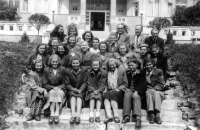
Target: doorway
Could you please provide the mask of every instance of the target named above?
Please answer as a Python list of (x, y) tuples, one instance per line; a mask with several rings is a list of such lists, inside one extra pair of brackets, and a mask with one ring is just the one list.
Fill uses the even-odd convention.
[(91, 31), (104, 31), (105, 25), (105, 12), (91, 12), (91, 26), (90, 27)]

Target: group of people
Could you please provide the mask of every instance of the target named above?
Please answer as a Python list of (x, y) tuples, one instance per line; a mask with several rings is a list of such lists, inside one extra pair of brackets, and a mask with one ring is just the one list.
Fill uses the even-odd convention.
[[(78, 30), (75, 24), (71, 24), (67, 27), (68, 29), (67, 34), (64, 34), (64, 30), (62, 25), (57, 25), (50, 35), (50, 40), (48, 44), (38, 44), (35, 53), (30, 55), (27, 65), (29, 80), (27, 81), (30, 86), (30, 90), (26, 97), (27, 105), (31, 108), (31, 112), (27, 118), (27, 122), (34, 119), (40, 122), (41, 118), (40, 115), (42, 110), (50, 109), (49, 123), (59, 123), (59, 115), (63, 107), (67, 107), (70, 106), (71, 112), (70, 124), (78, 124), (82, 121), (80, 117), (82, 108), (89, 104), (90, 116), (89, 121), (90, 123), (97, 122), (97, 123), (101, 122), (100, 115), (100, 111), (102, 107), (105, 108), (106, 113), (106, 117), (105, 123), (113, 122), (118, 123), (125, 123), (130, 122), (130, 119), (136, 122), (136, 127), (141, 127), (141, 108), (146, 105), (149, 116), (149, 120), (151, 124), (161, 124), (160, 113), (162, 100), (164, 97), (163, 91), (167, 89), (165, 82), (168, 76), (167, 56), (165, 54), (165, 47), (164, 40), (158, 37), (159, 31), (154, 28), (151, 32), (152, 36), (146, 37), (142, 35), (143, 26), (137, 25), (135, 28), (135, 35), (131, 36), (128, 33), (128, 27), (124, 24), (118, 24), (116, 33), (111, 33), (107, 40), (101, 41), (96, 37), (94, 37), (91, 31), (85, 31), (82, 35), (82, 41), (78, 34)], [(123, 109), (123, 120), (120, 121), (118, 110), (121, 106)], [(93, 112), (96, 107), (96, 113)]]

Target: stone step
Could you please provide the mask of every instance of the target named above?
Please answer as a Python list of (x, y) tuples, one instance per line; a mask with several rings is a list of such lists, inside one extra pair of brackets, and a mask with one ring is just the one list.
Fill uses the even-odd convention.
[[(9, 123), (10, 128), (6, 129), (9, 130), (135, 130), (135, 123), (120, 124), (112, 123), (107, 124), (107, 126), (103, 123), (94, 123), (92, 124), (87, 121), (81, 121), (81, 124), (79, 125), (71, 125), (69, 124), (69, 120), (66, 120), (60, 119), (60, 123), (58, 124), (49, 125), (48, 120), (47, 118), (42, 118), (42, 120), (38, 122), (33, 120), (34, 121), (30, 121), (26, 122), (24, 117), (16, 117), (12, 116), (14, 117), (9, 117), (5, 120)], [(141, 126), (140, 130), (184, 130), (186, 127), (186, 125), (182, 123), (164, 123), (161, 125), (154, 124), (150, 124), (147, 122), (142, 122), (142, 128)]]

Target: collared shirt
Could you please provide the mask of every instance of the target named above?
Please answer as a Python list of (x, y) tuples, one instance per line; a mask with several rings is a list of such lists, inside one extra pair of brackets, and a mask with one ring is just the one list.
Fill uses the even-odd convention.
[(79, 68), (77, 72), (72, 69), (71, 71), (73, 75), (74, 74), (76, 76), (81, 72), (81, 68)]
[(55, 75), (57, 74), (57, 70), (53, 69), (54, 76)]
[(150, 76), (152, 75), (152, 71), (150, 72), (146, 71), (146, 79), (148, 83), (151, 83)]
[(98, 49), (90, 48), (90, 52), (95, 53), (99, 53), (101, 51)]
[(139, 41), (141, 36), (139, 35), (140, 36), (136, 35), (135, 38), (135, 42), (138, 47), (139, 47), (138, 44)]
[(117, 86), (118, 73), (118, 69), (114, 69), (116, 70), (114, 72), (110, 72), (109, 70), (108, 75), (108, 82), (112, 88), (113, 89), (115, 89)]

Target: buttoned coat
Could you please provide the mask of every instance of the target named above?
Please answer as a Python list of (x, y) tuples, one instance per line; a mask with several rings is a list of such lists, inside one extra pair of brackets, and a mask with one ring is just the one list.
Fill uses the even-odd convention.
[(98, 53), (94, 54), (94, 59), (98, 59), (100, 62), (102, 66), (102, 68), (106, 69), (107, 71), (107, 64), (109, 59), (112, 58), (113, 58), (113, 54), (111, 53), (106, 52), (104, 56), (104, 60), (101, 56), (101, 53)]
[(164, 45), (164, 39), (163, 39), (159, 37), (158, 36), (156, 42), (154, 42), (152, 36), (149, 36), (148, 38), (147, 36), (144, 42), (145, 44), (149, 45), (149, 47), (150, 49), (152, 45), (157, 44), (160, 48), (163, 52), (164, 51), (164, 47), (165, 43)]
[(65, 94), (67, 90), (65, 84), (64, 85), (64, 80), (66, 76), (65, 72), (65, 68), (61, 66), (59, 66), (57, 70), (57, 72), (55, 76), (53, 71), (54, 70), (50, 67), (44, 69), (43, 80), (43, 87), (48, 91), (49, 91), (55, 87), (57, 87), (61, 89)]
[[(117, 89), (122, 90), (120, 91), (125, 91), (126, 90), (128, 86), (128, 82), (126, 72), (124, 68), (116, 68), (118, 69), (118, 73), (117, 76), (118, 74), (117, 83)], [(109, 90), (107, 91), (112, 90), (112, 86), (109, 84), (109, 80), (108, 83), (107, 87), (108, 85), (107, 90)], [(109, 71), (108, 72), (109, 74)]]
[(81, 66), (90, 67), (92, 62), (90, 61), (93, 61), (95, 57), (94, 58), (94, 53), (92, 53), (88, 51), (87, 51), (84, 57), (83, 58), (83, 53), (81, 52), (76, 52), (75, 54), (79, 59), (81, 62)]
[[(163, 75), (163, 71), (160, 69), (153, 68), (152, 73), (150, 76), (150, 82), (149, 84), (146, 80), (146, 86), (147, 88), (156, 89), (158, 91), (163, 91), (164, 89), (165, 82), (164, 79)], [(142, 75), (146, 75), (146, 69), (143, 69), (141, 72)]]
[(103, 92), (105, 89), (107, 85), (107, 73), (104, 69), (100, 69), (98, 73), (97, 74), (96, 76), (94, 70), (90, 69), (88, 74), (87, 87), (87, 94), (86, 99), (87, 101), (90, 97), (89, 96), (90, 93), (96, 90), (97, 90), (101, 93), (103, 93)]

